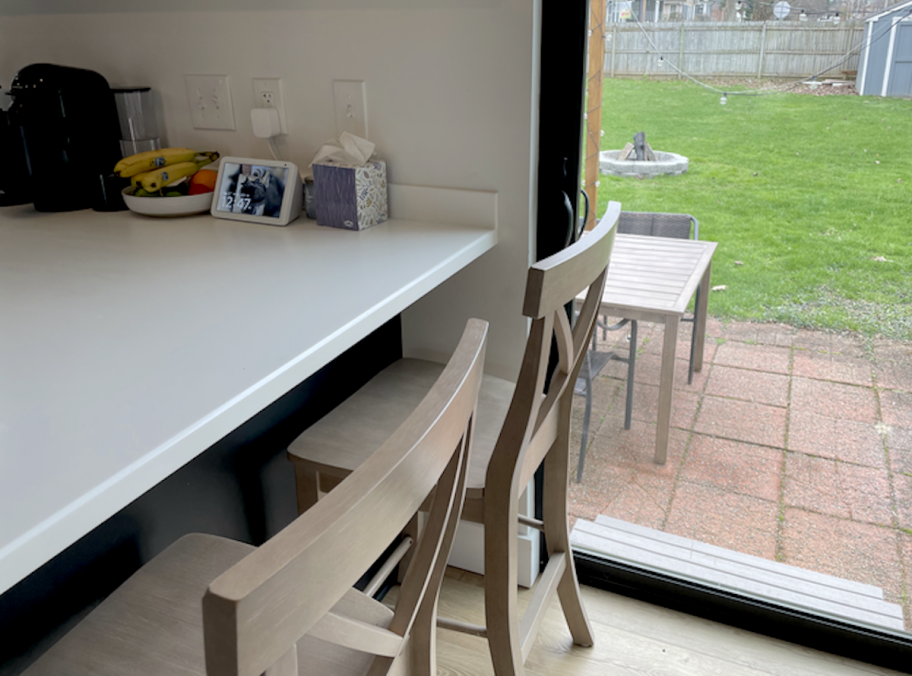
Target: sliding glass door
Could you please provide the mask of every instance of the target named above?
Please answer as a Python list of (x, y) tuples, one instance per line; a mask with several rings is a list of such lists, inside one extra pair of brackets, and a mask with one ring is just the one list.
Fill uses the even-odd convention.
[[(757, 209), (771, 207), (785, 223), (794, 211), (822, 210), (842, 189), (833, 184), (831, 197), (799, 193), (804, 202), (784, 204), (773, 190), (748, 192), (732, 187), (727, 153), (750, 146), (748, 130), (769, 122), (786, 125), (788, 116), (751, 97), (725, 97), (741, 108), (719, 104), (722, 97), (670, 71), (663, 80), (604, 79), (602, 150), (620, 149), (641, 130), (654, 150), (691, 154), (689, 175), (654, 179), (599, 177), (597, 214), (603, 213), (608, 199), (619, 200), (628, 211), (691, 213), (699, 223), (699, 240), (717, 242), (712, 285), (701, 290), (709, 302), (701, 369), (688, 381), (693, 324), (681, 324), (672, 366), (662, 323), (653, 317), (617, 331), (597, 331), (597, 352), (638, 355), (632, 378), (628, 364), (612, 359), (593, 380), (591, 417), (580, 482), (571, 485), (573, 539), (582, 581), (832, 652), (905, 671), (912, 662), (909, 586), (912, 582), (912, 464), (912, 349), (900, 340), (808, 330), (792, 324), (713, 319), (714, 304), (730, 318), (739, 313), (718, 300), (733, 272), (747, 265), (782, 265), (779, 275), (790, 275), (791, 258), (756, 260), (751, 252), (767, 234), (741, 227)], [(538, 228), (538, 258), (564, 247), (579, 223), (585, 123), (588, 52), (589, 2), (545, 2), (543, 16)], [(646, 51), (654, 72), (667, 60), (677, 64), (678, 50), (665, 55), (655, 27), (608, 23), (589, 39), (609, 38), (605, 52), (617, 62), (627, 52)], [(670, 368), (673, 376), (666, 462), (656, 463), (660, 396)], [(630, 27), (654, 36), (641, 48), (610, 41)], [(708, 129), (726, 128), (731, 136), (719, 151), (707, 142)], [(762, 154), (782, 151), (774, 145), (759, 149), (751, 162), (775, 172), (775, 162)], [(578, 396), (573, 443), (579, 448), (586, 399)], [(765, 300), (759, 290), (752, 307), (740, 313), (756, 317)], [(630, 429), (624, 429), (628, 386), (633, 388)], [(785, 231), (779, 243), (786, 250), (801, 238)], [(710, 198), (726, 208), (712, 212), (702, 205)], [(669, 263), (666, 254), (655, 254), (655, 268)], [(716, 191), (702, 187), (707, 176), (719, 184)], [(746, 178), (762, 177), (745, 167)]]

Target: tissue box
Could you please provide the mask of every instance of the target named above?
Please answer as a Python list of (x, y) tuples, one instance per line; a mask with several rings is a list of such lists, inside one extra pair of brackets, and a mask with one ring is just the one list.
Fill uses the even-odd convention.
[(386, 162), (381, 160), (371, 160), (364, 166), (354, 166), (331, 160), (313, 162), (316, 220), (319, 225), (355, 230), (362, 230), (388, 220), (388, 204)]

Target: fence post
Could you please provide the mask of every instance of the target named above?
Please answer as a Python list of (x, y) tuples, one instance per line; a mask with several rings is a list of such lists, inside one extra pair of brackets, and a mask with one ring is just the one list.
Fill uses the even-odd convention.
[[(683, 62), (684, 54), (684, 40), (685, 34), (683, 21), (680, 26), (679, 33), (679, 44), (678, 61), (677, 66), (680, 71), (684, 71), (684, 66)], [(681, 80), (683, 77), (680, 72), (677, 75), (677, 79)]]
[(762, 27), (758, 69), (758, 79), (762, 78), (763, 72), (763, 65), (764, 61), (766, 40), (767, 30), (767, 22), (764, 22)]
[(586, 229), (591, 230), (596, 224), (596, 216), (600, 168), (599, 164), (601, 139), (606, 27), (605, 24), (607, 3), (599, 0), (590, 6), (588, 49), (588, 91), (585, 154), (585, 189), (590, 207), (587, 216)]
[(611, 49), (610, 74), (613, 79), (615, 77), (616, 65), (616, 47), (618, 39), (618, 25), (615, 23), (613, 27), (613, 31)]
[[(846, 22), (843, 27), (846, 34), (846, 53), (845, 62), (843, 66), (843, 70), (846, 71), (850, 70), (851, 60), (851, 56), (853, 45), (853, 38), (856, 31), (856, 27), (854, 23), (851, 26)], [(838, 74), (842, 76), (842, 73)]]

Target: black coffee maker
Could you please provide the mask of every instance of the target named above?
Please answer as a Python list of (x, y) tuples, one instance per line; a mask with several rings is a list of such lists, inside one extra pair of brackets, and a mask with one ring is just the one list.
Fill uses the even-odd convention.
[(119, 143), (120, 131), (114, 95), (105, 78), (94, 71), (49, 64), (34, 64), (21, 69), (11, 83), (10, 90), (14, 101), (8, 112), (9, 124), (21, 130), (30, 179), (32, 199), (36, 210), (48, 212), (67, 211), (89, 208), (109, 210), (113, 199), (119, 198), (111, 189), (110, 176), (114, 166), (121, 158)]
[(11, 97), (6, 91), (0, 91), (0, 206), (8, 206), (32, 203), (30, 180), (22, 143), (21, 132), (18, 126), (12, 126), (9, 122), (7, 111), (12, 101)]

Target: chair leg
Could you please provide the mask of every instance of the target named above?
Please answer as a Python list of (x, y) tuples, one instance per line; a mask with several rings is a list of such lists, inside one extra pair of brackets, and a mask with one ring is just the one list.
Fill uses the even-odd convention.
[(693, 379), (698, 328), (699, 321), (697, 315), (700, 302), (701, 285), (698, 285), (695, 294), (695, 315), (693, 320), (693, 324), (691, 340), (688, 376), (688, 385), (692, 385)]
[(592, 398), (592, 388), (590, 351), (587, 351), (585, 356), (586, 362), (586, 372), (585, 376), (586, 388), (586, 402), (581, 437), (581, 443), (577, 471), (576, 482), (581, 483), (585, 460), (588, 438), (588, 430), (591, 418)]
[(484, 506), (485, 576), (485, 611), (488, 643), (495, 676), (523, 676), (524, 672), (522, 652), (519, 632), (517, 598), (517, 576), (518, 496), (513, 500), (509, 490), (490, 491), (486, 489)]
[(630, 321), (630, 341), (628, 361), (628, 372), (625, 411), (624, 429), (629, 430), (631, 427), (631, 422), (635, 376), (637, 344), (637, 335), (638, 323), (635, 319)]
[(319, 479), (318, 473), (305, 469), (292, 459), (295, 474), (298, 513), (302, 514), (318, 502), (319, 493), (318, 491)]
[(438, 600), (438, 596), (435, 592), (433, 600), (427, 599), (419, 608), (411, 631), (410, 650), (410, 668), (406, 673), (416, 676), (436, 676), (436, 654), (437, 628), (436, 623)]
[(554, 446), (544, 459), (544, 479), (542, 491), (542, 499), (544, 535), (549, 556), (556, 554), (565, 553), (568, 558), (566, 568), (557, 587), (558, 595), (565, 618), (575, 644), (588, 647), (594, 645), (593, 633), (582, 601), (570, 544), (567, 509), (568, 493), (568, 482), (567, 451), (559, 447), (569, 445), (569, 439), (560, 434)]

